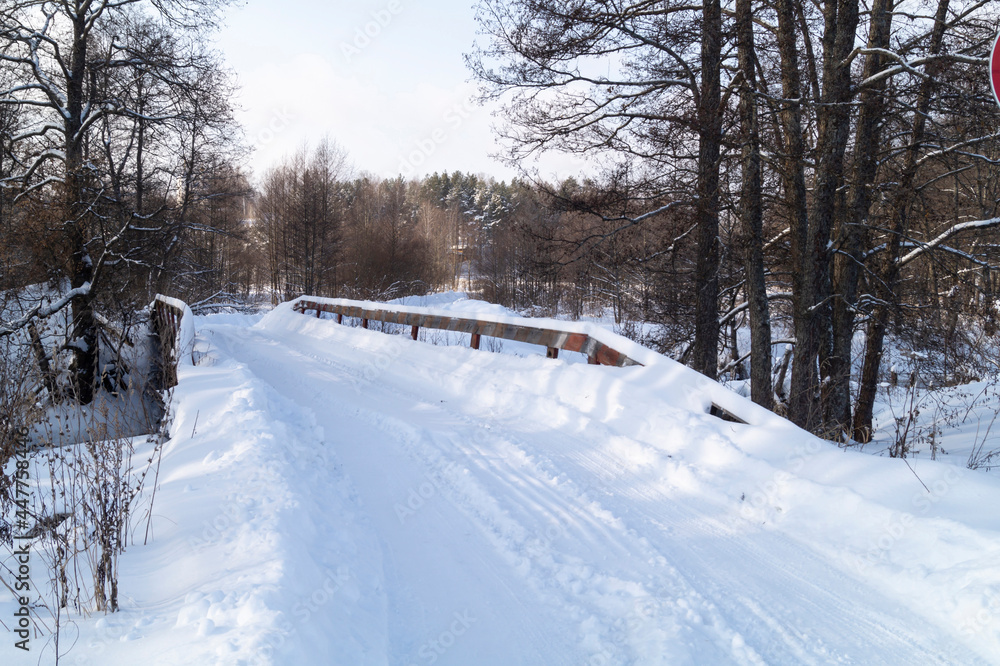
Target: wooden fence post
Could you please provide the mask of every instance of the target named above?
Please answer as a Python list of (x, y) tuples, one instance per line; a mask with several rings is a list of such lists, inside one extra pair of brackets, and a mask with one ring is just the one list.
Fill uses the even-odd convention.
[(601, 343), (585, 333), (557, 328), (534, 325), (530, 322), (516, 323), (504, 323), (473, 318), (456, 317), (430, 312), (410, 312), (405, 309), (397, 310), (388, 304), (384, 307), (369, 307), (367, 303), (348, 301), (325, 303), (304, 300), (297, 303), (295, 309), (307, 315), (309, 309), (316, 309), (318, 318), (322, 318), (321, 312), (335, 313), (337, 324), (343, 324), (345, 316), (358, 319), (362, 328), (369, 329), (371, 320), (405, 326), (410, 325), (410, 337), (418, 341), (420, 328), (430, 328), (470, 334), (470, 346), (474, 349), (481, 350), (482, 336), (486, 336), (538, 345), (546, 348), (546, 357), (558, 359), (561, 350), (584, 353), (589, 364), (619, 366), (642, 365), (626, 355)]

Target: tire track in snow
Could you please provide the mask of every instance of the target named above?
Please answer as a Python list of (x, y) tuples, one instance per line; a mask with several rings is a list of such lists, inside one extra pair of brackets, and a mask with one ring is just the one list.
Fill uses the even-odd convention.
[[(489, 494), (478, 488), (461, 496), (452, 492), (449, 498), (467, 511), (472, 506), (481, 523), (494, 538), (494, 545), (505, 552), (514, 569), (526, 577), (532, 569), (541, 571), (532, 578), (537, 588), (551, 590), (554, 585), (562, 592), (558, 604), (573, 609), (574, 615), (584, 618), (584, 633), (593, 645), (595, 635), (606, 634), (596, 644), (591, 661), (596, 664), (633, 663), (633, 658), (655, 659), (638, 663), (657, 663), (675, 650), (678, 643), (697, 642), (697, 653), (704, 654), (706, 640), (721, 645), (735, 645), (729, 657), (736, 663), (761, 663), (759, 657), (730, 630), (712, 604), (704, 599), (672, 568), (666, 571), (677, 580), (668, 583), (661, 578), (656, 584), (661, 591), (670, 588), (669, 598), (680, 600), (677, 604), (670, 602), (648, 603), (652, 596), (638, 581), (621, 580), (598, 573), (578, 557), (563, 563), (555, 562), (548, 545), (521, 525), (508, 520), (507, 509), (501, 509)], [(623, 528), (619, 520), (596, 501), (565, 483), (557, 486), (562, 499), (554, 501), (551, 492), (540, 502), (537, 493), (531, 504), (559, 522), (563, 519), (548, 508), (557, 505), (594, 525), (588, 541), (600, 542), (604, 549), (612, 545), (620, 556), (636, 551), (635, 532)], [(604, 585), (614, 589), (613, 597), (620, 597), (628, 590), (627, 599), (614, 598), (610, 608), (596, 608), (606, 615), (626, 618), (605, 628), (595, 621), (594, 609), (577, 608), (574, 600), (582, 596), (601, 597)], [(353, 369), (349, 366), (296, 346), (296, 353), (347, 374)], [(416, 445), (424, 439), (407, 424), (397, 421), (394, 426), (409, 436), (398, 436), (412, 456)], [(696, 635), (680, 640), (679, 634), (692, 632), (691, 619), (697, 626), (706, 615), (710, 620), (703, 629), (711, 635), (707, 638)], [(466, 415), (438, 408), (477, 433), (486, 432)], [(513, 447), (507, 442), (509, 450), (494, 458), (532, 460), (522, 448)], [(440, 447), (432, 447), (419, 456), (429, 468), (440, 458)], [(371, 411), (368, 419), (382, 430), (386, 429), (386, 418)], [(555, 478), (535, 465), (527, 479), (539, 477)], [(675, 654), (670, 663), (693, 662), (696, 657)], [(509, 484), (505, 496), (523, 496), (523, 489)], [(657, 644), (637, 651), (632, 642)], [(419, 404), (421, 396), (412, 392), (408, 398)], [(630, 539), (623, 539), (614, 533), (625, 531)], [(584, 514), (574, 508), (581, 506), (590, 510)], [(396, 397), (402, 393), (398, 387), (392, 392)], [(587, 586), (592, 590), (589, 595), (582, 595)], [(634, 641), (629, 637), (636, 634), (643, 637)], [(721, 650), (719, 658), (727, 656), (727, 650)], [(482, 438), (476, 438), (478, 446), (485, 443)], [(673, 628), (670, 632), (664, 630), (665, 625)], [(657, 554), (646, 552), (650, 559)]]
[[(442, 495), (474, 520), (517, 575), (531, 584), (557, 611), (568, 613), (579, 624), (580, 640), (587, 652), (587, 662), (596, 666), (638, 663), (692, 663), (708, 654), (740, 664), (761, 663), (747, 647), (732, 653), (727, 646), (734, 638), (714, 611), (678, 576), (671, 597), (682, 601), (661, 603), (657, 614), (646, 617), (636, 614), (637, 601), (651, 597), (639, 581), (625, 580), (601, 572), (578, 555), (564, 555), (553, 548), (536, 516), (522, 512), (522, 518), (535, 518), (531, 527), (511, 517), (519, 503), (507, 501), (502, 506), (498, 497), (524, 496), (525, 489), (534, 485), (533, 513), (546, 515), (559, 526), (567, 513), (577, 522), (589, 523), (588, 541), (625, 558), (635, 547), (631, 540), (621, 540), (616, 534), (623, 529), (613, 514), (564, 485), (538, 483), (537, 478), (554, 478), (529, 462), (527, 472), (515, 473), (509, 465), (505, 471), (490, 465), (493, 485), (502, 485), (503, 492), (490, 492), (483, 483), (456, 476), (453, 461), (459, 454), (466, 463), (458, 467), (463, 470), (476, 466), (475, 455), (454, 447), (455, 439), (473, 440), (472, 453), (487, 443), (511, 445), (502, 437), (488, 438), (466, 434), (486, 432), (481, 423), (462, 413), (427, 403), (423, 396), (394, 389), (391, 393), (369, 386), (369, 390), (381, 396), (369, 401), (383, 406), (394, 402), (428, 406), (421, 420), (442, 423), (450, 438), (435, 436), (426, 426), (416, 427), (391, 415), (354, 405), (349, 408), (333, 405), (329, 408), (350, 417), (363, 419), (382, 432), (392, 435), (409, 456), (423, 464), (426, 476), (448, 478), (450, 464), (452, 483), (443, 484)], [(319, 362), (344, 376), (350, 374), (351, 367), (296, 346), (285, 355)], [(269, 365), (287, 374), (307, 374), (304, 369), (292, 370), (287, 363), (276, 363), (264, 355), (254, 359), (246, 358), (247, 339), (236, 357), (252, 366)], [(656, 648), (637, 651), (628, 638), (639, 627), (646, 643), (652, 635), (661, 637)], [(713, 616), (707, 638), (687, 621), (688, 617)], [(528, 459), (523, 450), (498, 450), (496, 460)], [(686, 645), (694, 645), (697, 652), (677, 651)], [(610, 606), (594, 602), (608, 596)], [(573, 541), (561, 527), (559, 537)], [(257, 342), (273, 344), (266, 337)], [(542, 487), (551, 489), (541, 495)]]
[[(827, 638), (852, 634), (854, 642), (877, 644), (895, 635), (887, 644), (916, 645), (927, 663), (946, 663), (954, 655), (928, 644), (937, 632), (921, 632), (916, 618), (887, 618), (854, 601), (866, 586), (840, 573), (828, 570), (818, 582), (815, 575), (830, 568), (812, 552), (775, 532), (749, 528), (718, 501), (702, 510), (661, 493), (636, 493), (627, 481), (628, 461), (616, 463), (614, 455), (594, 445), (620, 433), (600, 423), (596, 436), (581, 426), (587, 437), (570, 437), (549, 429), (543, 451), (535, 438), (525, 438), (525, 428), (513, 428), (503, 414), (485, 420), (443, 402), (431, 404), (427, 392), (450, 395), (409, 357), (403, 384), (388, 371), (382, 378), (388, 384), (369, 384), (365, 391), (367, 403), (424, 405), (424, 410), (413, 416), (423, 424), (419, 428), (375, 408), (351, 413), (394, 437), (407, 454), (431, 474), (446, 478), (459, 458), (465, 471), (482, 470), (475, 480), (456, 476), (441, 492), (450, 502), (477, 523), (518, 573), (544, 594), (552, 605), (571, 611), (594, 663), (695, 663), (706, 656), (705, 640), (719, 651), (718, 657), (737, 663), (787, 662), (822, 663), (855, 661), (861, 652), (795, 629), (795, 616), (805, 609), (834, 616)], [(308, 338), (282, 346), (302, 363), (318, 362), (343, 377), (357, 372), (357, 366), (314, 349)], [(562, 552), (577, 543), (595, 545), (633, 561), (615, 564), (619, 576), (607, 576), (578, 553)], [(774, 579), (759, 583), (746, 580), (747, 562), (775, 577), (791, 598), (808, 593), (793, 603), (774, 595)], [(630, 440), (645, 455), (663, 464), (663, 452), (648, 443)], [(619, 499), (631, 497), (661, 504), (654, 510), (638, 510)], [(539, 538), (545, 521), (567, 526), (553, 539)], [(773, 557), (776, 545), (789, 556), (776, 572)], [(431, 391), (413, 391), (413, 369), (419, 376)], [(593, 497), (619, 500), (616, 513)], [(706, 563), (733, 562), (732, 574)], [(464, 445), (469, 433), (489, 433)], [(494, 449), (489, 457), (482, 452), (487, 445)], [(262, 332), (258, 341), (271, 344)], [(764, 601), (776, 607), (765, 611)], [(678, 645), (688, 649), (677, 655)]]
[[(363, 424), (367, 428), (355, 429), (354, 433), (376, 433), (393, 448), (406, 454), (425, 433), (420, 429), (385, 414), (348, 401), (340, 404), (334, 401), (323, 405), (324, 410), (320, 411), (319, 406), (309, 401), (316, 398), (316, 391), (297, 395), (287, 392), (288, 387), (294, 384), (294, 378), (309, 375), (312, 385), (318, 386), (318, 379), (345, 386), (343, 374), (327, 375), (318, 370), (301, 367), (302, 359), (289, 359), (286, 352), (281, 361), (275, 361), (271, 353), (255, 353), (254, 348), (259, 345), (274, 346), (264, 338), (253, 338), (237, 331), (232, 331), (240, 338), (226, 345), (234, 357), (250, 366), (259, 378), (292, 397), (298, 397), (306, 406), (328, 418), (325, 422), (355, 421)], [(418, 654), (429, 645), (413, 638), (412, 624), (426, 625), (426, 630), (416, 630), (417, 635), (422, 631), (433, 639), (437, 629), (432, 618), (435, 610), (432, 606), (437, 603), (448, 603), (448, 590), (435, 590), (421, 598), (419, 589), (414, 591), (415, 574), (434, 576), (432, 562), (415, 572), (411, 560), (421, 552), (419, 548), (412, 550), (398, 547), (392, 543), (401, 527), (390, 507), (383, 507), (382, 515), (390, 514), (392, 519), (385, 521), (373, 516), (372, 522), (383, 527), (383, 558), (387, 567), (385, 578), (390, 604), (405, 614), (397, 619), (397, 625), (390, 633), (391, 652), (390, 663), (425, 663)], [(539, 654), (547, 653), (546, 663), (574, 665), (581, 663), (580, 653), (566, 650), (557, 636), (546, 633), (546, 629), (561, 622), (545, 622), (543, 617), (537, 629), (527, 624), (519, 627), (519, 640), (539, 649)], [(441, 658), (435, 663), (452, 663), (503, 664), (512, 663), (504, 656), (512, 654), (516, 643), (505, 652), (497, 649), (492, 661), (480, 655), (473, 661), (464, 661), (453, 653), (441, 654), (431, 651), (425, 654)], [(508, 584), (509, 573), (497, 574), (497, 563), (490, 556), (474, 550), (453, 562), (460, 565), (465, 556), (482, 559), (485, 568), (475, 570), (484, 579), (494, 579), (501, 584)], [(433, 517), (436, 525), (456, 522), (439, 502), (433, 502), (421, 511), (422, 525), (415, 521), (408, 523), (406, 527), (416, 526), (422, 530), (428, 527), (428, 518)], [(405, 500), (405, 489), (414, 486), (430, 476), (432, 469), (423, 465), (421, 472), (408, 482), (400, 484), (384, 483), (383, 492), (388, 492), (391, 500)], [(522, 588), (519, 584), (516, 589), (510, 589), (510, 597), (521, 605)], [(342, 442), (339, 451), (346, 467), (350, 467), (349, 458), (345, 453), (348, 443)], [(486, 613), (490, 610), (471, 601), (473, 611)], [(506, 640), (505, 632), (500, 630), (494, 641), (503, 644)], [(347, 474), (354, 477), (356, 486), (358, 468), (354, 466)], [(354, 398), (354, 394), (339, 392), (337, 396)], [(334, 440), (336, 428), (331, 428), (329, 440)], [(369, 516), (377, 508), (369, 501)], [(528, 603), (528, 609), (536, 606), (538, 601)], [(450, 546), (442, 539), (438, 539), (443, 547)], [(371, 501), (373, 494), (362, 492)], [(415, 533), (414, 537), (420, 537), (422, 533)], [(481, 620), (482, 625), (488, 624), (486, 620)], [(468, 539), (459, 542), (468, 544)], [(538, 615), (536, 608), (533, 615)]]

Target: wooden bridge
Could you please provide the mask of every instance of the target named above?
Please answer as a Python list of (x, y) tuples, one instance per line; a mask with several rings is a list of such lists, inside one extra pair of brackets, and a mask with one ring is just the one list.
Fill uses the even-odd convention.
[(345, 316), (359, 319), (363, 328), (368, 328), (369, 321), (378, 321), (411, 327), (411, 337), (416, 341), (420, 327), (471, 334), (471, 347), (478, 350), (484, 336), (532, 344), (546, 347), (548, 358), (557, 358), (560, 350), (584, 353), (589, 363), (622, 367), (642, 364), (637, 361), (584, 333), (532, 325), (526, 322), (493, 321), (484, 317), (471, 318), (455, 317), (416, 311), (403, 307), (384, 306), (375, 307), (370, 303), (340, 300), (335, 302), (313, 300), (303, 298), (296, 301), (293, 306), (296, 311), (305, 314), (312, 312), (318, 317), (324, 312), (336, 315), (338, 323), (342, 323)]

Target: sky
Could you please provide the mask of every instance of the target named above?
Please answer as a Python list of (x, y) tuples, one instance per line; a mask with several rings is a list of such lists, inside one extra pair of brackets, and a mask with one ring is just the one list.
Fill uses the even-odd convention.
[[(418, 177), (435, 172), (462, 170), (508, 180), (517, 172), (489, 157), (503, 149), (494, 139), (492, 109), (474, 102), (476, 87), (462, 57), (471, 50), (477, 34), (473, 0), (280, 0), (249, 0), (231, 6), (218, 40), (227, 62), (237, 75), (241, 90), (235, 101), (250, 144), (256, 149), (250, 163), (257, 175), (304, 145), (313, 145), (325, 136), (342, 146), (357, 171), (384, 177)], [(546, 158), (538, 167), (545, 177), (567, 176), (578, 171), (569, 158)]]

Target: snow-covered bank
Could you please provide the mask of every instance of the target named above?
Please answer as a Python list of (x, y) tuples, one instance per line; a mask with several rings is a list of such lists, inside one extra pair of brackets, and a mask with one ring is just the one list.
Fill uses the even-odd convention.
[[(317, 653), (338, 653), (346, 663), (372, 663), (368, 650), (384, 641), (384, 600), (377, 589), (378, 551), (371, 534), (355, 520), (361, 518), (332, 449), (312, 416), (255, 378), (245, 366), (209, 351), (198, 367), (181, 365), (170, 440), (164, 447), (148, 545), (143, 545), (145, 523), (138, 525), (121, 563), (121, 612), (112, 615), (64, 619), (60, 650), (64, 664), (236, 664), (309, 663)], [(55, 663), (53, 643), (49, 636), (34, 638), (30, 655), (13, 649), (12, 641), (0, 645), (0, 663)], [(36, 555), (33, 570), (35, 585), (43, 584), (44, 562)], [(13, 607), (4, 599), (0, 604), (5, 620)], [(345, 621), (345, 614), (362, 621), (355, 625)]]
[[(69, 663), (260, 664), (650, 665), (659, 664), (984, 664), (1000, 662), (1000, 488), (992, 476), (922, 459), (917, 479), (902, 461), (837, 449), (758, 409), (675, 363), (650, 355), (645, 367), (613, 368), (436, 346), (296, 314), (285, 304), (256, 322), (218, 317), (199, 320), (197, 365), (182, 368), (171, 441), (164, 450), (151, 545), (130, 547), (122, 563), (123, 612), (73, 623), (80, 637), (66, 659)], [(726, 399), (755, 425), (738, 425), (709, 416), (707, 404)]]

